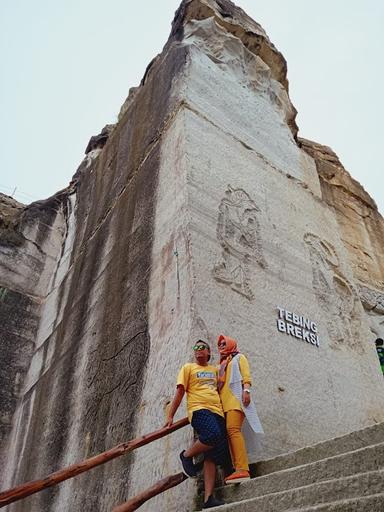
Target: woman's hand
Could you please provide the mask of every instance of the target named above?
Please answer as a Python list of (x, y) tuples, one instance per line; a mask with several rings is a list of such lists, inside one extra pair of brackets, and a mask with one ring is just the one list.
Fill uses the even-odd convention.
[(245, 407), (247, 407), (250, 403), (250, 393), (249, 391), (244, 389), (242, 393), (242, 402)]

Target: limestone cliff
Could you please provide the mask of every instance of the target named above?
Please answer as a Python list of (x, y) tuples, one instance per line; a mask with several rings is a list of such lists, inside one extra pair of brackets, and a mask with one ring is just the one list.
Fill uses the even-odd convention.
[(58, 250), (61, 245), (63, 216), (58, 220), (58, 205), (55, 198), (25, 206), (18, 203), (8, 196), (0, 195), (0, 287), (0, 336), (2, 352), (0, 375), (1, 424), (0, 429), (3, 461), (6, 450), (6, 444), (10, 430), (15, 423), (14, 414), (17, 401), (24, 393), (25, 376), (28, 370), (35, 345), (40, 319), (40, 309), (46, 295), (47, 286), (53, 267), (52, 262), (56, 260)]
[(323, 200), (330, 206), (335, 213), (338, 223), (342, 240), (348, 253), (354, 276), (359, 287), (359, 292), (362, 303), (366, 311), (373, 337), (384, 337), (384, 221), (374, 201), (357, 181), (353, 179), (340, 162), (338, 158), (330, 148), (304, 139), (298, 139), (302, 146), (315, 160), (320, 180)]
[[(176, 13), (170, 36), (162, 52), (150, 63), (139, 87), (132, 88), (116, 123), (90, 139), (85, 156), (69, 187), (51, 198), (24, 206), (2, 197), (0, 204), (0, 333), (5, 352), (1, 370), (2, 487), (42, 476), (163, 424), (166, 405), (172, 397), (177, 369), (190, 357), (191, 342), (199, 335), (213, 342), (220, 331), (235, 337), (251, 361), (255, 397), (266, 434), (257, 457), (268, 457), (384, 420), (384, 398), (376, 392), (382, 381), (372, 339), (383, 326), (384, 222), (373, 202), (328, 148), (297, 138), (296, 111), (289, 99), (285, 60), (256, 22), (228, 0), (184, 0)], [(109, 511), (115, 505), (177, 468), (177, 453), (191, 438), (190, 428), (126, 457), (9, 507), (14, 512)], [(142, 510), (193, 510), (194, 484), (190, 480)], [(312, 343), (303, 326), (290, 324), (289, 333), (275, 327), (280, 313), (288, 326), (291, 318), (311, 319), (319, 341)]]

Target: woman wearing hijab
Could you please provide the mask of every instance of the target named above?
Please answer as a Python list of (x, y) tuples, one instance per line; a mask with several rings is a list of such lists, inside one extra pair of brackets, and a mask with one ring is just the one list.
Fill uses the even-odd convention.
[(251, 379), (249, 365), (246, 357), (239, 352), (236, 341), (228, 336), (220, 335), (218, 339), (218, 348), (220, 355), (220, 363), (218, 383), (218, 389), (225, 415), (226, 425), (233, 466), (235, 471), (224, 480), (226, 484), (238, 483), (250, 479), (246, 440), (248, 445), (255, 444), (255, 434), (262, 434), (263, 430), (258, 417), (255, 406), (251, 398)]

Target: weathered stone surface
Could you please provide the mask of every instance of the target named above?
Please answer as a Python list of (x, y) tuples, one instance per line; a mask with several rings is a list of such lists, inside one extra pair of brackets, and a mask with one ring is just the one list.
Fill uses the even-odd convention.
[(384, 307), (379, 306), (384, 303), (384, 222), (374, 201), (357, 181), (353, 179), (330, 148), (304, 139), (298, 139), (304, 150), (314, 158), (320, 179), (323, 200), (333, 209), (340, 231), (340, 235), (348, 254), (355, 280), (358, 284), (358, 292), (367, 315), (367, 319), (371, 332), (370, 340), (384, 336)]
[(383, 219), (378, 211), (375, 203), (358, 182), (352, 178), (339, 161), (337, 157), (330, 149), (300, 138), (303, 149), (314, 157), (319, 175), (323, 198), (335, 212), (343, 241), (349, 253), (355, 278), (366, 284), (384, 290), (384, 255), (382, 250), (384, 235), (384, 226)]
[(372, 496), (342, 500), (312, 507), (308, 507), (297, 509), (301, 512), (362, 512), (366, 511), (373, 512), (382, 512), (382, 505), (384, 501), (384, 493), (380, 493)]
[(11, 197), (0, 193), (0, 234), (3, 245), (7, 244), (8, 246), (19, 245), (21, 242), (21, 237), (14, 228), (21, 213), (24, 207), (25, 206), (19, 203)]
[[(384, 464), (382, 457), (384, 422), (371, 427), (281, 456), (265, 461), (261, 461), (256, 464), (257, 477), (236, 486), (225, 486), (216, 490), (216, 494), (228, 504), (223, 510), (256, 510), (260, 512), (278, 511), (285, 512), (321, 510), (328, 511), (381, 510), (384, 496), (381, 492)], [(373, 487), (366, 486), (367, 482), (373, 482)], [(349, 484), (352, 492), (347, 493)]]
[(61, 221), (57, 219), (61, 214), (54, 198), (25, 206), (20, 204), (9, 198), (2, 196), (1, 201), (0, 258), (0, 338), (2, 353), (0, 375), (0, 399), (1, 409), (0, 442), (2, 463), (7, 453), (7, 444), (12, 425), (15, 426), (15, 408), (24, 392), (23, 386), (26, 374), (30, 366), (40, 319), (40, 308), (48, 282), (51, 278), (63, 237)]
[(337, 438), (332, 439), (306, 447), (290, 453), (286, 453), (269, 460), (259, 461), (255, 466), (254, 471), (256, 475), (264, 475), (298, 466), (306, 465), (320, 460), (327, 459), (362, 449), (368, 446), (382, 444), (384, 437), (384, 423), (379, 423), (367, 428), (353, 432)]
[(378, 470), (354, 475), (337, 479), (330, 480), (288, 490), (279, 492), (273, 492), (260, 497), (245, 499), (212, 510), (232, 511), (253, 512), (256, 510), (262, 512), (286, 512), (318, 505), (331, 503), (335, 501), (346, 500), (355, 498), (359, 499), (364, 496), (369, 497), (382, 493), (384, 480), (384, 470)]
[[(41, 319), (35, 341), (35, 349), (14, 422), (22, 427), (14, 429), (9, 445), (8, 464), (3, 473), (3, 486), (37, 477), (133, 437), (142, 380), (149, 348), (147, 309), (151, 258), (152, 252), (153, 210), (159, 162), (159, 138), (172, 113), (172, 82), (186, 59), (184, 48), (173, 48), (161, 62), (161, 71), (152, 74), (138, 94), (140, 101), (132, 105), (98, 157), (90, 160), (87, 156), (77, 173), (72, 188), (65, 193), (66, 209), (62, 225), (63, 237), (40, 309)], [(110, 510), (113, 504), (124, 499), (130, 467), (130, 458), (114, 462), (89, 474), (11, 506), (9, 510), (66, 510), (70, 509)], [(36, 221), (46, 205), (36, 204), (33, 212)], [(31, 212), (24, 227), (32, 233), (33, 228)]]
[[(3, 437), (3, 487), (36, 478), (162, 425), (179, 367), (190, 357), (191, 342), (198, 336), (214, 341), (220, 331), (236, 337), (251, 363), (255, 397), (266, 434), (258, 458), (271, 457), (384, 421), (384, 396), (377, 392), (383, 382), (371, 337), (382, 328), (383, 258), (384, 222), (368, 195), (353, 181), (330, 149), (297, 138), (296, 112), (289, 98), (285, 61), (259, 25), (228, 0), (183, 0), (163, 52), (151, 62), (139, 87), (133, 89), (122, 108), (118, 123), (91, 140), (85, 157), (68, 188), (49, 199), (25, 207), (5, 201), (1, 211), (18, 243), (0, 242), (0, 286), (11, 291), (0, 305), (5, 324), (6, 365), (0, 373), (4, 388), (1, 406), (6, 427)], [(184, 429), (123, 460), (119, 460), (9, 507), (12, 512), (105, 511), (178, 468), (178, 453), (191, 439), (191, 429)], [(279, 307), (312, 320), (317, 326), (319, 346), (276, 330)], [(142, 510), (193, 511), (194, 483), (190, 481), (145, 505)]]
[(298, 466), (288, 469), (252, 479), (245, 485), (233, 487), (226, 487), (221, 490), (221, 495), (225, 502), (233, 502), (265, 495), (290, 489), (294, 489), (324, 481), (336, 479), (361, 473), (383, 469), (384, 465), (381, 461), (384, 453), (384, 443), (362, 448), (355, 451), (320, 460), (309, 464)]
[(105, 145), (114, 127), (114, 125), (107, 125), (102, 129), (101, 133), (95, 136), (92, 136), (86, 148), (85, 153), (87, 154), (99, 148), (103, 148)]

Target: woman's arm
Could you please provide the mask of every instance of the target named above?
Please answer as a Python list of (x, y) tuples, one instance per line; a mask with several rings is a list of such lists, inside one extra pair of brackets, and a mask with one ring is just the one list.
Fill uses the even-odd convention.
[(172, 425), (174, 416), (182, 400), (185, 393), (185, 391), (184, 386), (179, 384), (176, 389), (176, 391), (173, 399), (169, 407), (167, 418), (167, 421), (165, 425), (166, 427), (170, 427)]
[(239, 362), (239, 366), (240, 372), (242, 376), (242, 382), (243, 386), (242, 399), (243, 405), (247, 407), (250, 402), (250, 393), (251, 381), (250, 370), (248, 362), (245, 356), (241, 355)]

